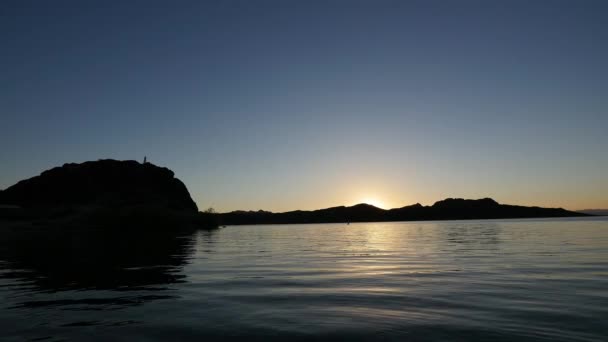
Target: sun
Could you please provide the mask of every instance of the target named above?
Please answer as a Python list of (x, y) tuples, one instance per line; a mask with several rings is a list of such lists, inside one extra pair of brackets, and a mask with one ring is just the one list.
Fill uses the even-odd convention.
[(384, 202), (376, 198), (372, 197), (365, 197), (358, 203), (364, 203), (375, 206), (375, 207), (384, 208)]

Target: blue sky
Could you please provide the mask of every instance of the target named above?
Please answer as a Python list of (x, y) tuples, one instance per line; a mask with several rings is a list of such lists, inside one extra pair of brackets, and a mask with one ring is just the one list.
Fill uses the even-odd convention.
[(0, 37), (4, 47), (0, 59), (0, 166), (0, 189), (59, 164), (104, 158), (143, 159), (171, 168), (186, 184), (200, 208), (273, 210), (310, 209), (368, 201), (388, 208), (420, 202), (427, 205), (446, 197), (492, 197), (506, 203), (574, 208), (608, 207), (608, 95), (608, 25), (605, 21), (608, 5), (603, 1), (369, 1), (4, 1), (0, 6)]

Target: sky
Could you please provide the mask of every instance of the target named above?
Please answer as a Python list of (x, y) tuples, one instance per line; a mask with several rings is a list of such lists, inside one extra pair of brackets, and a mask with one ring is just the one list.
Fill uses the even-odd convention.
[(282, 211), (368, 203), (389, 209), (417, 203), (428, 205), (448, 197), (476, 198), (491, 197), (502, 203), (583, 209), (608, 207), (608, 1), (345, 1), (17, 1), (7, 0), (0, 3), (0, 189), (64, 163), (110, 158), (144, 160), (172, 169), (186, 185), (200, 209)]

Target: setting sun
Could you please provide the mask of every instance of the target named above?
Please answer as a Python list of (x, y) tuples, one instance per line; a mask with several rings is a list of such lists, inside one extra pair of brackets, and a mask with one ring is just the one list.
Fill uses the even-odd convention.
[(364, 203), (375, 206), (375, 207), (384, 208), (384, 202), (376, 198), (371, 197), (367, 197), (359, 201), (358, 203)]

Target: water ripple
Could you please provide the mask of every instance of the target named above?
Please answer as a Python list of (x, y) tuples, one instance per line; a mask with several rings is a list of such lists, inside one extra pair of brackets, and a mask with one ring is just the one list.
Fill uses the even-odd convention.
[(608, 219), (550, 219), (544, 220), (513, 220), (305, 225), (227, 227), (218, 231), (176, 236), (168, 235), (121, 236), (120, 242), (108, 237), (72, 237), (80, 244), (64, 243), (51, 237), (39, 241), (17, 237), (0, 244), (0, 294), (2, 301), (0, 335), (5, 339), (58, 340), (174, 340), (227, 339), (294, 340), (529, 341), (604, 341), (608, 340), (608, 231)]

